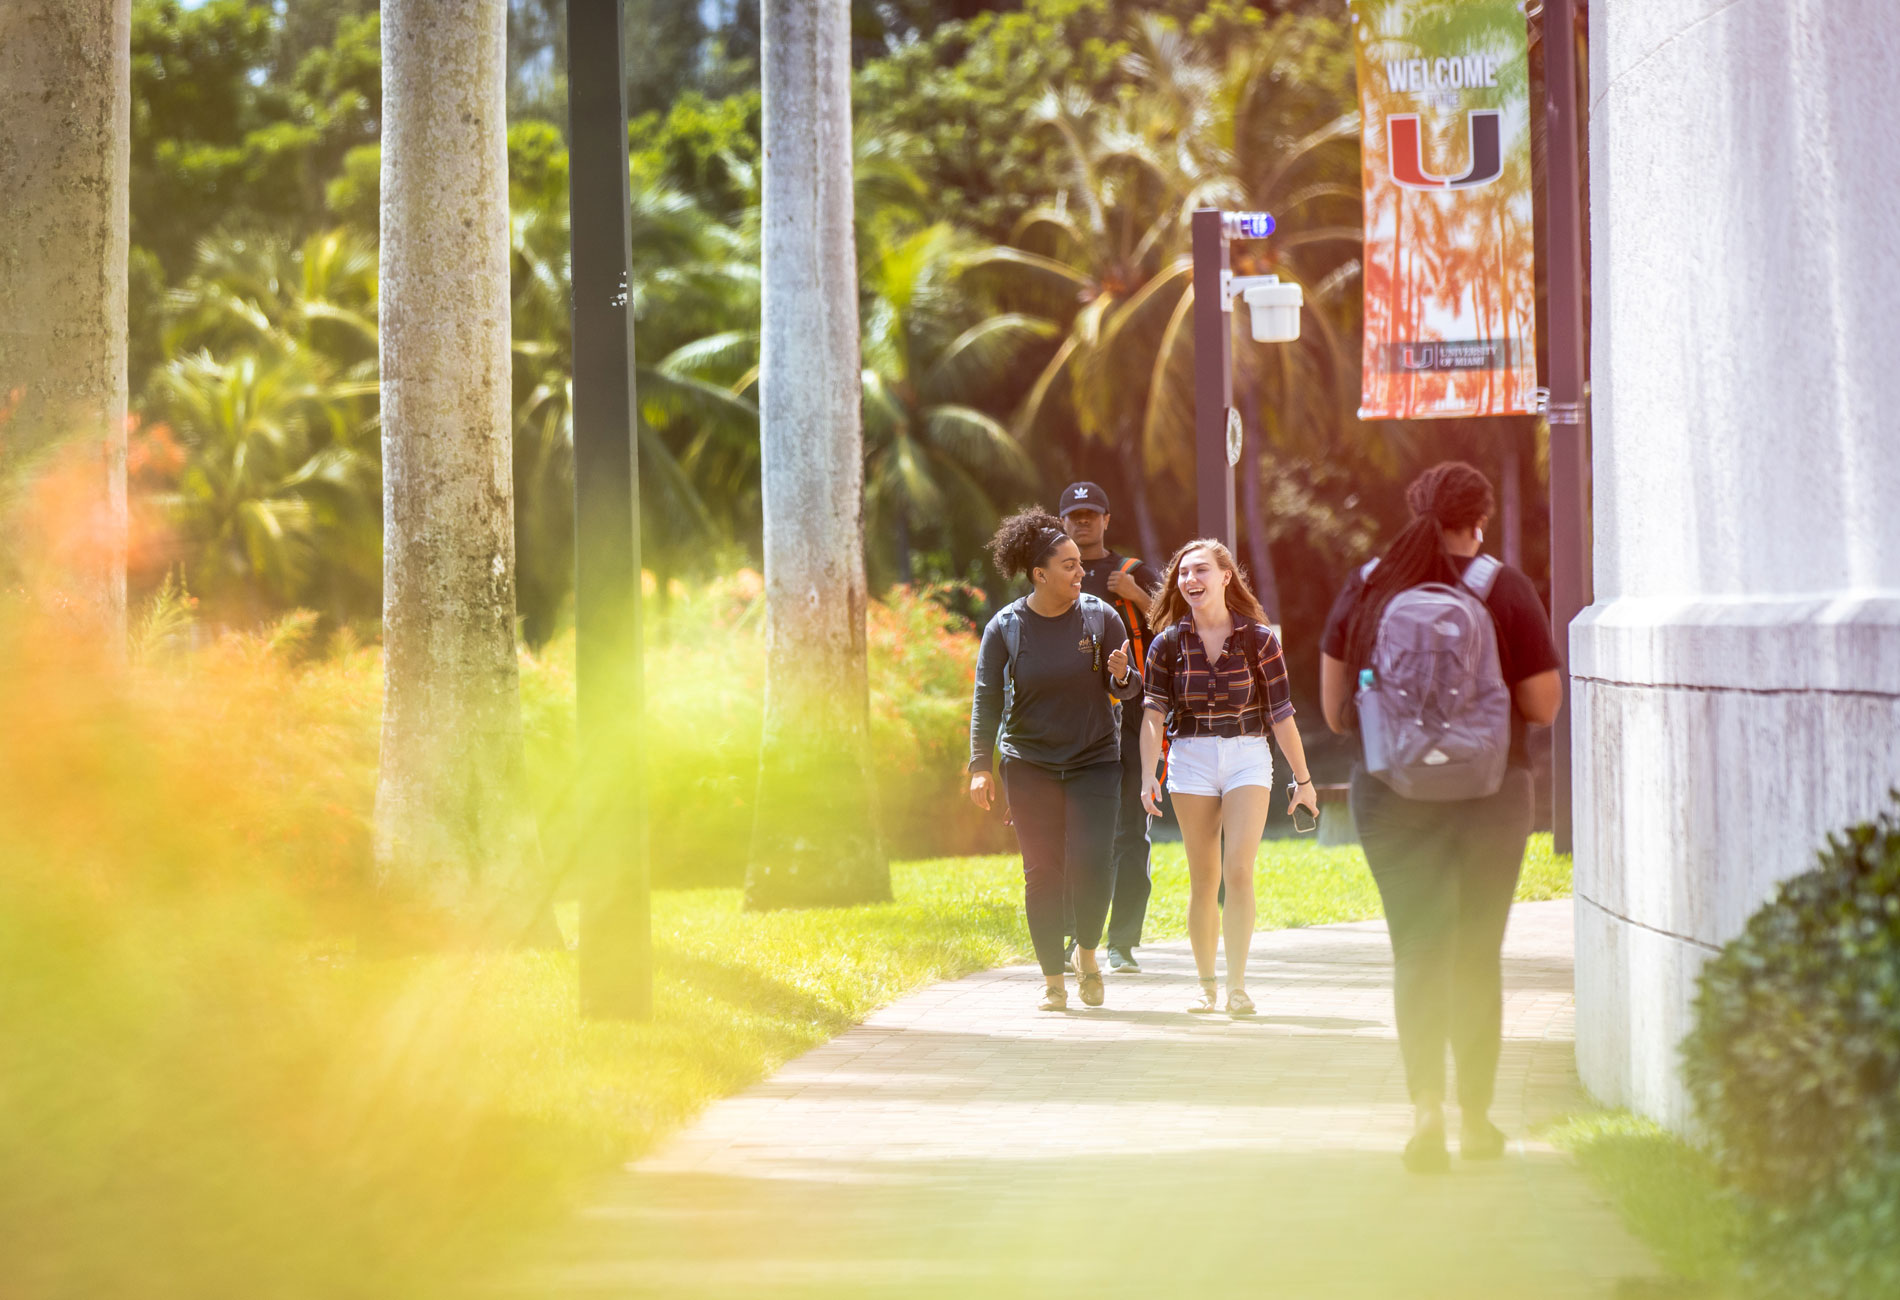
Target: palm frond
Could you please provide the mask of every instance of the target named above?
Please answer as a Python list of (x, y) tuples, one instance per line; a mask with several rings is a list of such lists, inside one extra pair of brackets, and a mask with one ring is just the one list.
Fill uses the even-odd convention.
[(920, 386), (925, 393), (933, 395), (980, 391), (994, 384), (1000, 376), (1018, 365), (1025, 354), (1059, 335), (1060, 329), (1051, 321), (1024, 313), (1005, 312), (994, 315), (968, 328), (944, 347), (924, 375)]
[(1033, 488), (1036, 480), (1034, 467), (1021, 445), (1002, 424), (989, 415), (968, 406), (944, 404), (928, 408), (924, 413), (925, 435), (931, 445), (962, 466), (978, 474), (1006, 481), (1011, 488)]

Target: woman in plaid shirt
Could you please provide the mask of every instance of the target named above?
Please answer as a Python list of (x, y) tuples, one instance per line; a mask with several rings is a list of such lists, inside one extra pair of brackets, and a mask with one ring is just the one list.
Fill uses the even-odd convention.
[[(1295, 717), (1279, 642), (1227, 547), (1216, 539), (1199, 539), (1184, 546), (1171, 558), (1149, 619), (1157, 630), (1145, 667), (1145, 709), (1141, 737), (1144, 806), (1158, 815), (1162, 783), (1153, 775), (1161, 751), (1164, 726), (1170, 741), (1167, 783), (1182, 831), (1190, 873), (1189, 934), (1200, 978), (1200, 1000), (1188, 1010), (1203, 1014), (1219, 1009), (1214, 957), (1224, 928), (1230, 1016), (1252, 1015), (1256, 1009), (1244, 986), (1255, 916), (1254, 867), (1271, 800), (1273, 765), (1266, 734), (1271, 730), (1298, 781), (1294, 802), (1316, 812), (1317, 803)], [(1223, 878), (1227, 889), (1224, 915), (1216, 897)]]

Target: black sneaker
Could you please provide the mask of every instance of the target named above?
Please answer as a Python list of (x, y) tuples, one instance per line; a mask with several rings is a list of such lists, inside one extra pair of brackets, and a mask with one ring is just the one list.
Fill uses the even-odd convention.
[(1110, 970), (1116, 973), (1130, 974), (1141, 973), (1141, 968), (1131, 949), (1112, 946), (1107, 947), (1107, 959)]
[(1065, 948), (1064, 969), (1065, 974), (1073, 974), (1078, 973), (1074, 958), (1077, 945), (1075, 940), (1070, 940)]

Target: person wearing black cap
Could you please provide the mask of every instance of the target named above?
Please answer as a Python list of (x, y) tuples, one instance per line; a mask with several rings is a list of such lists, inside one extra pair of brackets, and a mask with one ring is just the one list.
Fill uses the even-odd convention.
[[(1159, 573), (1143, 561), (1115, 553), (1105, 546), (1111, 511), (1107, 495), (1098, 484), (1083, 481), (1063, 489), (1057, 510), (1067, 533), (1078, 546), (1083, 566), (1083, 591), (1110, 604), (1122, 618), (1131, 642), (1131, 660), (1138, 675), (1142, 670), (1151, 633), (1148, 621), (1149, 604), (1161, 580)], [(1133, 952), (1140, 941), (1151, 889), (1148, 817), (1141, 801), (1140, 708), (1123, 709), (1121, 755), (1123, 767), (1121, 798), (1113, 843), (1114, 895), (1104, 942), (1111, 971), (1136, 974), (1141, 970)]]

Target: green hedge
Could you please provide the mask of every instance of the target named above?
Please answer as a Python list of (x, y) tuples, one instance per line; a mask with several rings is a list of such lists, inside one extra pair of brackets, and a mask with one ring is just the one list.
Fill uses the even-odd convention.
[(1684, 1042), (1685, 1077), (1719, 1167), (1747, 1211), (1752, 1282), (1765, 1294), (1807, 1297), (1891, 1297), (1900, 1294), (1900, 821), (1887, 814), (1831, 837), (1815, 870), (1788, 880), (1700, 976), (1695, 1027)]

